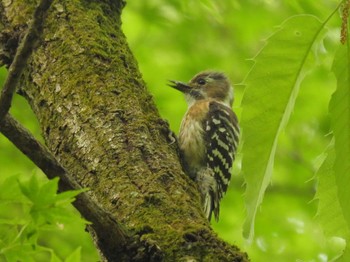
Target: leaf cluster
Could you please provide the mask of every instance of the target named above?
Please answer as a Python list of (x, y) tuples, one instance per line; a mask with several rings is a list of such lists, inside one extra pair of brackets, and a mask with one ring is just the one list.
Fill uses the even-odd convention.
[(64, 225), (72, 219), (82, 224), (86, 223), (77, 213), (67, 207), (81, 191), (69, 191), (57, 194), (58, 184), (58, 179), (44, 181), (40, 181), (36, 175), (32, 175), (29, 179), (23, 180), (17, 175), (6, 179), (1, 183), (0, 202), (0, 256), (7, 261), (50, 261), (54, 262), (63, 261), (79, 261), (81, 247), (78, 248), (64, 258), (45, 243), (47, 240), (44, 236), (48, 234), (54, 234), (64, 229)]

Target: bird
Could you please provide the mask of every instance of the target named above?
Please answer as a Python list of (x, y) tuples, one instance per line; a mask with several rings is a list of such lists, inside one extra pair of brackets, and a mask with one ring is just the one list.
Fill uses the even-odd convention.
[(222, 72), (210, 71), (204, 71), (195, 75), (188, 83), (172, 80), (170, 80), (168, 85), (184, 94), (188, 108), (181, 122), (178, 140), (184, 170), (196, 183), (201, 196), (202, 208), (207, 219), (210, 221), (213, 213), (215, 218), (218, 223), (220, 210), (220, 202), (226, 192), (231, 179), (231, 171), (237, 150), (240, 131), (237, 116), (232, 110), (232, 106), (234, 99), (233, 89), (228, 78)]

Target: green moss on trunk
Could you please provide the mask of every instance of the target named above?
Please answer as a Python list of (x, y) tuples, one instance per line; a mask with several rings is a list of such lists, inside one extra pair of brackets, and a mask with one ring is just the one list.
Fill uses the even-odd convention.
[[(200, 206), (199, 196), (192, 181), (184, 174), (179, 163), (176, 144), (171, 142), (167, 125), (160, 117), (151, 97), (146, 88), (138, 69), (136, 61), (130, 51), (121, 29), (120, 15), (122, 6), (121, 1), (88, 1), (67, 0), (54, 2), (47, 16), (41, 41), (30, 60), (23, 78), (21, 92), (27, 99), (38, 118), (46, 144), (66, 170), (84, 187), (90, 188), (89, 195), (140, 241), (141, 245), (124, 247), (124, 254), (117, 254), (112, 251), (104, 254), (110, 262), (122, 258), (127, 261), (188, 261), (192, 258), (198, 261), (245, 261), (247, 257), (234, 247), (227, 244), (218, 239), (203, 215)], [(15, 0), (2, 11), (14, 28), (20, 24), (24, 27), (33, 9), (32, 1)], [(19, 16), (17, 10), (27, 10)]]

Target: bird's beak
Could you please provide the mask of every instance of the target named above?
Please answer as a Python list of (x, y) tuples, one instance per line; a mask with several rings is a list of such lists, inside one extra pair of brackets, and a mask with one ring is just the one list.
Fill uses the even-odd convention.
[(191, 89), (191, 87), (185, 83), (177, 81), (171, 80), (170, 79), (168, 85), (171, 87), (176, 89), (184, 93), (189, 93)]

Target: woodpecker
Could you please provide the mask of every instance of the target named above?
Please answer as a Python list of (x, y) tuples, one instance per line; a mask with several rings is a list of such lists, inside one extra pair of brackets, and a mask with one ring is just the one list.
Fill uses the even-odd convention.
[(179, 146), (181, 150), (185, 170), (188, 174), (196, 183), (201, 194), (203, 211), (210, 222), (213, 213), (217, 222), (219, 218), (220, 201), (227, 190), (231, 177), (231, 170), (239, 140), (239, 127), (236, 114), (231, 109), (233, 102), (233, 89), (228, 79), (223, 73), (210, 71), (205, 71), (197, 74), (187, 83), (170, 80), (170, 86), (180, 91), (184, 94), (188, 105), (188, 109), (182, 120), (179, 135)]

